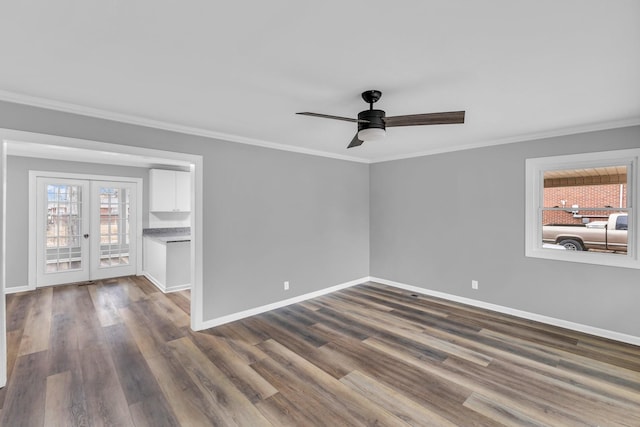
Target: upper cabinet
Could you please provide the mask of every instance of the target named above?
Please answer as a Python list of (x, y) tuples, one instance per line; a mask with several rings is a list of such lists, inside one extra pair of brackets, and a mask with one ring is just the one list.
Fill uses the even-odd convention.
[(190, 176), (189, 172), (155, 169), (151, 169), (149, 175), (149, 187), (150, 199), (149, 210), (152, 212), (189, 212), (191, 208), (191, 201), (190, 197), (191, 193)]

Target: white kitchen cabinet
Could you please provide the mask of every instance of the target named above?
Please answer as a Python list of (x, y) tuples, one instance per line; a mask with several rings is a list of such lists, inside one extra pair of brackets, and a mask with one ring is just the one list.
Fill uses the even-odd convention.
[(191, 208), (191, 181), (189, 172), (155, 169), (149, 170), (149, 191), (150, 195), (149, 204), (149, 210), (152, 212), (189, 212)]
[(173, 242), (175, 241), (163, 242), (151, 237), (145, 237), (143, 240), (143, 257), (144, 275), (161, 290), (166, 293), (181, 290), (190, 289), (190, 261), (191, 257), (189, 241)]

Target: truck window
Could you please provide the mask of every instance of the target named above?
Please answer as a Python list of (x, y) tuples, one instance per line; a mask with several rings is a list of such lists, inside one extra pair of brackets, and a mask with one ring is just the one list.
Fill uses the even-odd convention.
[(628, 230), (628, 216), (622, 216), (622, 215), (618, 217), (616, 221), (616, 225), (615, 229), (618, 230)]

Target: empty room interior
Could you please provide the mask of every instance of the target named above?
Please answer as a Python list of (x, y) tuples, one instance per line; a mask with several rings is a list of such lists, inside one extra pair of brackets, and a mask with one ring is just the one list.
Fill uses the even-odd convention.
[(640, 1), (522, 1), (325, 2), (314, 5), (286, 0), (267, 2), (35, 1), (0, 4), (0, 167), (2, 183), (0, 274), (4, 296), (0, 304), (0, 426), (640, 426), (640, 232), (640, 27)]

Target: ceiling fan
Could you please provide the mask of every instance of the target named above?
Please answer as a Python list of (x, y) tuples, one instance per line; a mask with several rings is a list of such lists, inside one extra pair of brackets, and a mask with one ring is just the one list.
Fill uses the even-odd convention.
[(458, 111), (418, 114), (386, 117), (385, 111), (376, 109), (373, 109), (373, 104), (381, 98), (382, 94), (380, 90), (368, 90), (362, 93), (362, 99), (369, 104), (369, 110), (365, 110), (359, 113), (357, 119), (332, 115), (308, 112), (300, 112), (295, 114), (297, 114), (352, 122), (356, 122), (358, 126), (358, 131), (350, 143), (347, 148), (360, 146), (363, 142), (383, 138), (386, 134), (386, 127), (426, 125), (449, 124), (460, 124), (464, 123), (465, 111)]

